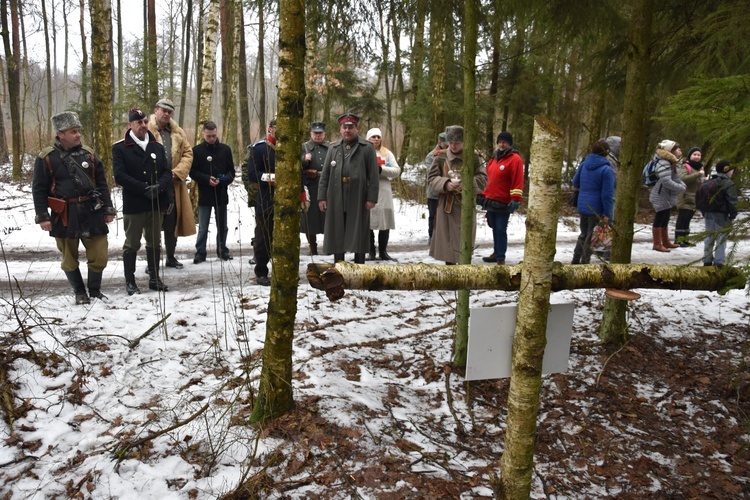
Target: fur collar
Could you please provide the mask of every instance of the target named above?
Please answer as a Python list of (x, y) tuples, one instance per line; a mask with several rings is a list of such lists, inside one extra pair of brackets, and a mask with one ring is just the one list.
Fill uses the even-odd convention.
[(676, 157), (670, 152), (663, 149), (656, 149), (656, 154), (659, 158), (669, 160), (670, 164), (675, 165), (678, 161)]

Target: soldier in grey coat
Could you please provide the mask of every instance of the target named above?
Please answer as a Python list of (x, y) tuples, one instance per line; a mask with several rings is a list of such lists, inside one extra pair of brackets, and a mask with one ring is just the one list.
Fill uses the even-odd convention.
[(336, 262), (344, 260), (345, 252), (355, 253), (354, 262), (364, 264), (369, 244), (368, 240), (370, 225), (370, 211), (377, 203), (379, 191), (379, 173), (375, 150), (370, 143), (358, 135), (359, 117), (351, 113), (346, 113), (338, 118), (342, 139), (332, 144), (326, 156), (318, 188), (318, 205), (320, 210), (326, 213), (326, 222), (324, 230), (324, 254), (333, 254)]

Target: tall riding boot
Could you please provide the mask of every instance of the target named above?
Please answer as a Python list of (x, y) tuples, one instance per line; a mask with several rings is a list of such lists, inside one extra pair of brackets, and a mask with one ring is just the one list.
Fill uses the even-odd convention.
[(661, 252), (670, 252), (670, 250), (666, 248), (662, 245), (662, 239), (661, 232), (662, 228), (652, 227), (653, 250)]
[(680, 246), (676, 244), (671, 243), (669, 239), (668, 229), (669, 228), (665, 227), (661, 229), (661, 240), (662, 246), (668, 249), (674, 248), (678, 248)]
[(135, 273), (137, 254), (136, 252), (125, 252), (123, 255), (123, 260), (124, 274), (126, 282), (126, 290), (129, 295), (140, 294), (141, 292), (136, 283), (135, 278)]
[(164, 292), (168, 291), (168, 287), (162, 282), (159, 275), (160, 259), (160, 248), (151, 249), (152, 251), (147, 254), (147, 259), (150, 277), (149, 282), (149, 287), (151, 290), (164, 291)]
[(369, 253), (366, 260), (371, 261), (376, 259), (375, 252), (375, 244), (374, 231), (370, 230), (369, 235)]
[(354, 256), (354, 263), (357, 264), (364, 264), (365, 262), (365, 254), (363, 253), (355, 253)]
[(87, 278), (89, 295), (92, 298), (106, 299), (107, 297), (100, 291), (102, 279), (102, 272), (96, 272), (89, 269)]
[(311, 256), (316, 256), (318, 255), (316, 238), (316, 234), (307, 234), (307, 240), (309, 245), (310, 253)]
[(389, 230), (380, 230), (378, 233), (378, 244), (379, 256), (381, 260), (391, 260), (397, 263), (397, 259), (391, 257), (387, 252), (387, 248), (389, 237)]
[(74, 291), (76, 303), (78, 305), (90, 303), (90, 299), (86, 292), (86, 288), (79, 268), (73, 271), (66, 271), (65, 274)]

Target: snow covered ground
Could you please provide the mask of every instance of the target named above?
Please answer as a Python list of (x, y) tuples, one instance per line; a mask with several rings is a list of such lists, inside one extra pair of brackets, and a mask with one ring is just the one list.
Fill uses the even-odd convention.
[[(490, 497), (490, 476), (497, 473), (503, 446), (507, 381), (467, 383), (449, 368), (455, 300), (454, 292), (350, 292), (335, 304), (305, 282), (307, 263), (332, 261), (328, 256), (309, 257), (303, 241), (294, 358), (295, 412), (263, 429), (246, 425), (258, 383), (269, 288), (256, 285), (249, 261), (254, 222), (241, 185), (231, 186), (229, 247), (235, 259), (224, 263), (214, 257), (210, 228), (208, 261), (192, 265), (195, 237), (179, 238), (177, 254), (185, 269), (165, 269), (166, 294), (147, 291), (144, 259), (136, 274), (144, 294), (126, 295), (120, 253), (124, 237), (121, 219), (110, 227), (110, 260), (101, 289), (110, 299), (75, 307), (53, 240), (35, 224), (30, 188), (0, 183), (0, 239), (3, 255), (0, 313), (2, 365), (9, 378), (0, 384), (14, 391), (17, 421), (0, 429), (0, 493), (5, 498), (214, 498), (243, 485), (250, 498), (345, 498)], [(552, 301), (577, 303), (569, 373), (545, 377), (533, 489), (534, 498), (689, 495), (704, 491), (726, 497), (748, 492), (747, 399), (712, 394), (695, 402), (696, 394), (720, 380), (747, 380), (748, 295), (739, 289), (720, 296), (716, 293), (645, 290), (631, 308), (631, 333), (638, 341), (616, 354), (596, 344), (603, 290), (554, 293)], [(439, 263), (428, 257), (426, 206), (396, 201), (398, 230), (392, 231), (389, 253), (403, 263)], [(651, 250), (650, 228), (642, 225), (635, 236), (633, 262), (688, 264), (700, 261), (702, 245), (662, 254)], [(556, 260), (569, 263), (577, 235), (577, 219), (560, 217)], [(524, 259), (525, 218), (514, 213), (509, 226), (509, 265)], [(515, 303), (518, 293), (472, 292), (472, 307)], [(493, 251), (491, 232), (480, 218), (474, 264)], [(663, 378), (637, 374), (638, 366), (667, 369), (659, 359), (681, 359)], [(687, 430), (684, 440), (664, 445), (679, 430), (667, 428), (657, 437), (648, 433), (672, 420)], [(737, 448), (710, 447), (718, 428), (723, 428)], [(685, 395), (670, 384), (696, 370), (690, 390)], [(627, 396), (637, 409), (609, 408), (616, 399)], [(137, 446), (125, 446), (161, 429), (165, 434)], [(736, 255), (747, 258), (750, 248), (742, 241)], [(136, 345), (132, 342), (162, 320), (161, 324)], [(703, 224), (697, 215), (692, 226), (697, 232)], [(697, 467), (693, 472), (681, 466), (686, 460)], [(700, 372), (704, 365), (715, 368), (715, 374)]]

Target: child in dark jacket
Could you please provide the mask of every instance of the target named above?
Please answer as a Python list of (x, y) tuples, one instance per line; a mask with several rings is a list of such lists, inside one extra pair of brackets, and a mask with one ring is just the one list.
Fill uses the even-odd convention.
[(717, 163), (715, 168), (716, 174), (712, 175), (711, 179), (720, 178), (720, 187), (716, 196), (724, 201), (712, 204), (710, 209), (704, 210), (705, 228), (707, 235), (704, 240), (704, 251), (703, 260), (704, 266), (722, 266), (725, 261), (725, 249), (728, 236), (728, 227), (738, 214), (736, 206), (738, 199), (736, 189), (731, 179), (735, 169), (728, 161), (722, 160)]

